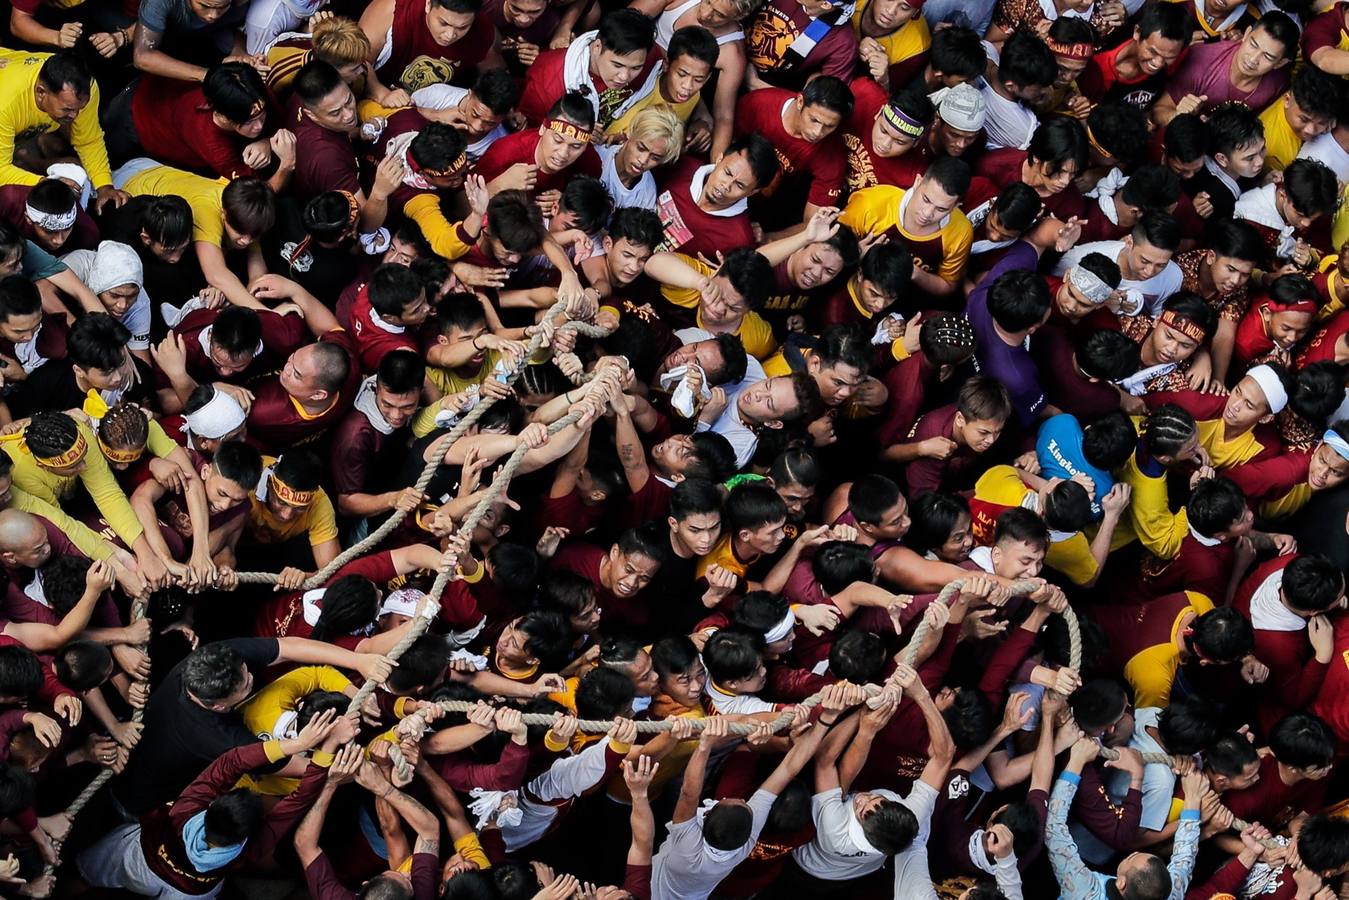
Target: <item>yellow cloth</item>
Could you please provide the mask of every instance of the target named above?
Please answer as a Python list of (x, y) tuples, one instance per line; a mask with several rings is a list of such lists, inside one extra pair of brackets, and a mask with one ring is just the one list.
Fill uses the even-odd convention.
[(580, 677), (572, 677), (565, 680), (565, 689), (561, 692), (556, 692), (548, 694), (548, 699), (567, 708), (572, 714), (576, 714), (576, 694), (580, 681)]
[[(314, 499), (305, 511), (290, 522), (282, 522), (273, 515), (266, 503), (258, 500), (255, 489), (249, 493), (250, 504), (248, 530), (253, 540), (263, 544), (281, 544), (307, 531), (311, 546), (318, 546), (339, 537), (334, 508), (325, 490), (318, 488)], [(277, 458), (263, 456), (264, 469), (275, 465)]]
[(732, 544), (733, 540), (730, 533), (722, 536), (718, 542), (708, 554), (700, 558), (696, 566), (696, 576), (700, 578), (704, 576), (709, 566), (714, 564), (743, 578), (747, 570), (749, 563), (742, 561), (735, 555)]
[[(778, 343), (769, 324), (754, 311), (747, 311), (733, 334), (740, 338), (745, 351), (759, 360), (767, 359), (777, 348)], [(669, 302), (682, 308), (698, 310), (696, 317), (696, 326), (707, 330), (701, 315), (701, 293), (695, 288), (680, 288), (665, 284), (662, 288), (662, 296)], [(674, 254), (684, 263), (706, 277), (712, 277), (717, 270), (701, 261), (683, 254)]]
[(78, 479), (94, 502), (103, 518), (128, 548), (143, 536), (143, 529), (126, 496), (115, 479), (92, 430), (82, 422), (76, 423), (88, 446), (84, 469), (74, 476), (60, 476), (40, 467), (21, 441), (0, 441), (0, 448), (11, 457), (13, 486), (53, 507), (60, 507), (63, 500), (71, 495)]
[(854, 192), (838, 221), (860, 237), (882, 234), (892, 229), (909, 245), (920, 245), (940, 240), (942, 259), (935, 274), (952, 284), (958, 284), (964, 273), (972, 242), (973, 229), (965, 215), (958, 209), (953, 210), (935, 236), (918, 236), (907, 231), (900, 223), (900, 207), (906, 192), (904, 189), (889, 185), (879, 185)]
[[(488, 350), (480, 367), (473, 375), (462, 376), (447, 368), (436, 366), (426, 366), (426, 377), (444, 396), (461, 392), (473, 386), (481, 385), (496, 366), (500, 356), (497, 350)], [(424, 437), (435, 430), (435, 419), (440, 410), (439, 403), (431, 403), (422, 407), (413, 418), (412, 429), (414, 437), (419, 438)]]
[(1135, 456), (1131, 456), (1121, 470), (1121, 480), (1131, 487), (1130, 520), (1134, 532), (1146, 550), (1163, 559), (1174, 559), (1188, 531), (1187, 511), (1183, 508), (1177, 513), (1171, 513), (1165, 473), (1157, 478), (1143, 473), (1138, 467)]
[(425, 238), (436, 254), (450, 260), (455, 260), (465, 255), (472, 248), (472, 244), (464, 242), (459, 232), (459, 226), (449, 221), (441, 210), (439, 195), (435, 193), (425, 192), (416, 194), (403, 205), (403, 212), (406, 217), (416, 222)]
[[(292, 670), (261, 689), (240, 708), (245, 727), (262, 740), (283, 739), (287, 736), (277, 726), (286, 727), (281, 717), (294, 713), (304, 697), (317, 691), (344, 692), (352, 683), (336, 669), (328, 666), (307, 666)], [(238, 784), (262, 794), (284, 796), (298, 788), (300, 779), (272, 774), (260, 775), (245, 775)]]
[(1339, 300), (1337, 294), (1341, 278), (1338, 269), (1338, 254), (1329, 254), (1322, 257), (1318, 264), (1318, 272), (1328, 272), (1326, 286), (1330, 300), (1317, 311), (1315, 322), (1323, 323), (1345, 308), (1344, 304)]
[[(659, 767), (648, 789), (648, 798), (653, 799), (659, 797), (665, 786), (683, 773), (693, 753), (698, 747), (698, 738), (696, 737), (678, 742), (660, 761)], [(631, 805), (631, 795), (620, 771), (609, 780), (607, 787), (607, 795), (615, 801), (624, 805)], [(703, 719), (708, 717), (701, 707), (677, 713), (680, 717), (694, 719)]]
[(652, 107), (663, 107), (672, 111), (686, 125), (701, 99), (701, 93), (696, 93), (688, 100), (682, 103), (672, 103), (661, 94), (658, 80), (657, 88), (635, 103), (620, 117), (614, 120), (604, 131), (605, 137), (612, 137), (624, 134), (635, 116), (644, 109)]
[(41, 517), (51, 522), (83, 553), (91, 559), (100, 560), (113, 556), (114, 547), (86, 525), (68, 516), (59, 508), (16, 487), (11, 487), (11, 497), (8, 507)]
[(193, 213), (193, 240), (220, 245), (224, 234), (222, 196), (226, 181), (211, 179), (168, 166), (156, 166), (136, 174), (127, 180), (122, 189), (135, 196), (146, 195), (177, 195), (186, 200)]
[[(0, 184), (35, 185), (43, 177), (20, 168), (13, 163), (16, 144), (40, 134), (58, 131), (58, 123), (37, 107), (34, 92), (40, 68), (52, 54), (0, 49)], [(70, 141), (95, 188), (112, 185), (112, 175), (103, 133), (98, 121), (100, 98), (98, 86), (96, 82), (91, 84), (89, 102), (78, 114), (69, 130)]]
[(1045, 558), (1045, 565), (1061, 573), (1078, 585), (1085, 585), (1096, 577), (1099, 567), (1091, 552), (1089, 540), (1083, 532), (1078, 532), (1067, 540), (1050, 543)]
[(1169, 697), (1180, 662), (1180, 653), (1175, 641), (1185, 619), (1192, 611), (1197, 617), (1213, 609), (1213, 604), (1207, 596), (1198, 592), (1186, 591), (1191, 604), (1178, 612), (1171, 626), (1169, 640), (1152, 646), (1138, 652), (1125, 664), (1124, 673), (1134, 692), (1134, 708), (1163, 707), (1169, 705)]
[(1220, 473), (1224, 470), (1248, 461), (1263, 452), (1264, 446), (1255, 436), (1252, 430), (1229, 440), (1224, 435), (1224, 424), (1221, 418), (1197, 422), (1199, 442), (1209, 453), (1214, 469)]
[(991, 467), (980, 476), (974, 488), (974, 502), (971, 506), (971, 531), (977, 543), (988, 546), (992, 544), (996, 521), (1003, 509), (1021, 507), (1026, 495), (1032, 491), (1021, 478), (1017, 469), (1010, 465), (997, 465)]
[(1266, 144), (1266, 166), (1272, 170), (1282, 171), (1295, 159), (1302, 146), (1302, 141), (1293, 130), (1285, 115), (1286, 94), (1276, 99), (1258, 116), (1263, 125)]
[[(926, 21), (920, 13), (895, 32), (876, 40), (886, 52), (888, 62), (892, 66), (918, 55), (927, 52), (931, 44), (931, 31)], [(861, 30), (862, 17), (870, 0), (859, 0), (851, 20), (853, 29), (859, 39), (863, 37)]]
[(1349, 241), (1349, 185), (1347, 185), (1341, 199), (1341, 203), (1334, 217), (1332, 227), (1332, 247), (1337, 248), (1342, 247), (1346, 241)]
[(1294, 514), (1309, 502), (1313, 493), (1309, 484), (1304, 482), (1295, 486), (1279, 498), (1267, 501), (1261, 504), (1258, 511), (1260, 518), (1270, 520), (1285, 518)]
[(492, 864), (482, 848), (476, 832), (471, 832), (453, 841), (454, 851), (465, 860), (474, 864), (481, 870), (490, 869)]

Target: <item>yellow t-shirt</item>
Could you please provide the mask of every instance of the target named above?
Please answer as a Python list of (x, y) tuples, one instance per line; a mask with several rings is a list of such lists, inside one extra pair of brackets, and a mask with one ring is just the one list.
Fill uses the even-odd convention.
[(178, 195), (187, 201), (193, 213), (193, 240), (220, 245), (224, 234), (222, 195), (227, 181), (223, 179), (215, 180), (168, 166), (156, 166), (131, 176), (122, 187), (133, 196), (148, 195)]
[[(461, 392), (472, 386), (481, 385), (494, 369), (500, 357), (497, 350), (488, 350), (481, 366), (475, 374), (462, 376), (449, 369), (436, 366), (427, 366), (426, 377), (441, 392), (443, 396)], [(413, 437), (421, 438), (435, 430), (435, 419), (440, 410), (439, 403), (432, 403), (421, 408), (414, 417), (412, 424)]]
[(735, 555), (732, 544), (732, 536), (728, 534), (722, 536), (718, 542), (708, 554), (700, 558), (695, 568), (696, 576), (700, 578), (704, 576), (709, 566), (714, 564), (743, 578), (747, 570), (749, 563), (742, 561)]
[(1045, 559), (1045, 565), (1061, 573), (1078, 585), (1084, 585), (1091, 581), (1097, 574), (1099, 567), (1090, 550), (1090, 542), (1085, 533), (1079, 532), (1064, 540), (1050, 542)]
[(1162, 559), (1169, 560), (1175, 558), (1188, 531), (1187, 511), (1183, 508), (1177, 512), (1171, 513), (1165, 471), (1158, 477), (1140, 471), (1135, 454), (1131, 456), (1122, 468), (1120, 480), (1130, 486), (1132, 492), (1129, 510), (1133, 532), (1145, 549)]
[[(295, 669), (283, 675), (259, 691), (240, 708), (245, 726), (261, 740), (284, 739), (290, 734), (299, 702), (306, 696), (317, 691), (344, 692), (352, 683), (336, 669), (328, 666), (308, 666)], [(276, 796), (286, 796), (298, 787), (300, 778), (269, 775), (244, 775), (237, 786), (249, 788), (259, 793)]]
[(1261, 503), (1258, 512), (1261, 518), (1271, 520), (1285, 518), (1294, 514), (1309, 502), (1313, 492), (1309, 484), (1304, 482), (1295, 486), (1279, 498)]
[[(747, 311), (733, 334), (740, 338), (745, 351), (759, 360), (767, 359), (777, 348), (778, 344), (770, 325), (754, 311)], [(686, 309), (697, 309), (696, 323), (698, 327), (707, 330), (702, 318), (700, 306), (702, 294), (695, 288), (682, 288), (666, 285), (662, 287), (662, 295), (668, 302)], [(675, 254), (680, 260), (706, 277), (714, 276), (716, 269), (692, 257), (681, 254)]]
[(1204, 420), (1197, 423), (1200, 444), (1208, 451), (1214, 468), (1219, 472), (1250, 460), (1262, 452), (1264, 447), (1251, 430), (1230, 440), (1224, 437), (1224, 424), (1222, 418), (1209, 420)]
[[(40, 69), (52, 54), (0, 49), (0, 184), (35, 185), (43, 177), (13, 164), (15, 144), (40, 134), (58, 131), (57, 122), (37, 107), (34, 91)], [(100, 96), (97, 82), (92, 82), (89, 101), (77, 115), (69, 130), (70, 141), (95, 188), (112, 185), (112, 175), (104, 138), (98, 119)]]
[[(307, 531), (311, 546), (318, 546), (339, 537), (334, 508), (325, 490), (318, 488), (314, 499), (306, 510), (290, 522), (282, 522), (274, 516), (266, 504), (257, 498), (256, 489), (249, 493), (250, 506), (248, 527), (249, 533), (254, 540), (263, 544), (281, 544)], [(264, 471), (276, 464), (275, 457), (263, 456)]]
[(903, 241), (914, 256), (915, 264), (951, 283), (958, 283), (963, 276), (972, 243), (973, 229), (964, 213), (954, 208), (935, 234), (920, 236), (907, 231), (901, 224), (901, 212), (907, 191), (891, 185), (877, 185), (853, 193), (838, 221), (860, 237), (890, 233), (890, 239)]
[(92, 430), (82, 422), (76, 423), (88, 446), (83, 470), (76, 476), (59, 476), (39, 466), (25, 444), (15, 434), (14, 439), (0, 441), (0, 447), (12, 460), (12, 482), (16, 488), (52, 507), (61, 507), (62, 500), (72, 495), (77, 481), (81, 483), (108, 524), (128, 548), (143, 535), (143, 529), (125, 494), (113, 475)]
[(701, 98), (701, 94), (696, 93), (688, 100), (682, 103), (675, 103), (668, 100), (661, 94), (658, 80), (656, 89), (650, 92), (612, 122), (604, 131), (606, 138), (625, 134), (634, 117), (643, 110), (652, 107), (663, 107), (672, 111), (686, 126)]
[[(888, 61), (891, 66), (928, 51), (931, 44), (931, 31), (925, 19), (919, 14), (895, 32), (876, 40), (886, 52)], [(861, 30), (862, 16), (871, 0), (859, 0), (851, 20), (853, 29), (859, 39), (863, 37)]]
[(1271, 170), (1282, 171), (1295, 159), (1302, 146), (1302, 142), (1288, 122), (1285, 113), (1285, 101), (1287, 94), (1280, 96), (1260, 113), (1259, 118), (1263, 126), (1266, 143), (1266, 166)]
[(1187, 590), (1190, 606), (1180, 609), (1172, 623), (1168, 641), (1151, 646), (1137, 653), (1125, 664), (1124, 673), (1134, 692), (1134, 708), (1163, 707), (1169, 705), (1169, 697), (1180, 663), (1180, 656), (1175, 641), (1183, 623), (1192, 610), (1196, 617), (1214, 609), (1212, 601), (1206, 595)]

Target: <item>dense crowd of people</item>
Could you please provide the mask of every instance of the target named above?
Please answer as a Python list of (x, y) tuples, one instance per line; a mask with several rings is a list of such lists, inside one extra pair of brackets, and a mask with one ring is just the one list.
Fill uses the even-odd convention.
[(0, 64), (0, 895), (530, 900), (893, 898), (900, 900), (1342, 900), (1349, 897), (1349, 389), (1349, 2), (1244, 0), (308, 0), (13, 0)]

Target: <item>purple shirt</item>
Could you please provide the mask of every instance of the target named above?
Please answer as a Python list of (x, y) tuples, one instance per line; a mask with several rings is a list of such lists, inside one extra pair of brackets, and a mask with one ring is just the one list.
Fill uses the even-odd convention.
[(1017, 270), (1035, 270), (1039, 256), (1028, 242), (1018, 241), (1009, 248), (1003, 258), (981, 281), (969, 297), (966, 312), (976, 336), (976, 363), (980, 373), (997, 380), (1005, 386), (1010, 396), (1019, 420), (1023, 426), (1031, 425), (1046, 402), (1033, 359), (1024, 345), (1008, 346), (997, 333), (987, 303), (987, 294), (990, 286), (1002, 275)]
[(1171, 80), (1167, 90), (1173, 101), (1179, 101), (1189, 94), (1207, 97), (1199, 111), (1206, 112), (1225, 102), (1242, 101), (1255, 110), (1261, 110), (1284, 92), (1288, 83), (1288, 67), (1275, 70), (1262, 78), (1253, 92), (1243, 92), (1231, 84), (1230, 73), (1233, 58), (1244, 42), (1238, 41), (1220, 41), (1192, 47), (1180, 69)]

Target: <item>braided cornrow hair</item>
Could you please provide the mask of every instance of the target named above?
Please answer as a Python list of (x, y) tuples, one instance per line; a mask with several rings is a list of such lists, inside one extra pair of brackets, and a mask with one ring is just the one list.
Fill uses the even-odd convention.
[(70, 416), (63, 412), (39, 412), (34, 415), (24, 432), (24, 440), (35, 456), (44, 457), (57, 457), (69, 450), (76, 444), (79, 435), (76, 423)]
[(1146, 450), (1154, 456), (1174, 456), (1197, 434), (1197, 425), (1193, 415), (1175, 404), (1166, 404), (1153, 410), (1142, 423), (1142, 431)]
[(98, 435), (102, 442), (109, 447), (120, 450), (138, 450), (144, 448), (148, 440), (148, 420), (144, 412), (135, 404), (119, 403), (109, 409), (99, 423)]
[(920, 348), (929, 361), (938, 365), (955, 365), (967, 361), (975, 352), (975, 335), (972, 325), (964, 316), (948, 312), (942, 312), (923, 317), (921, 321), (921, 329), (919, 337)]

